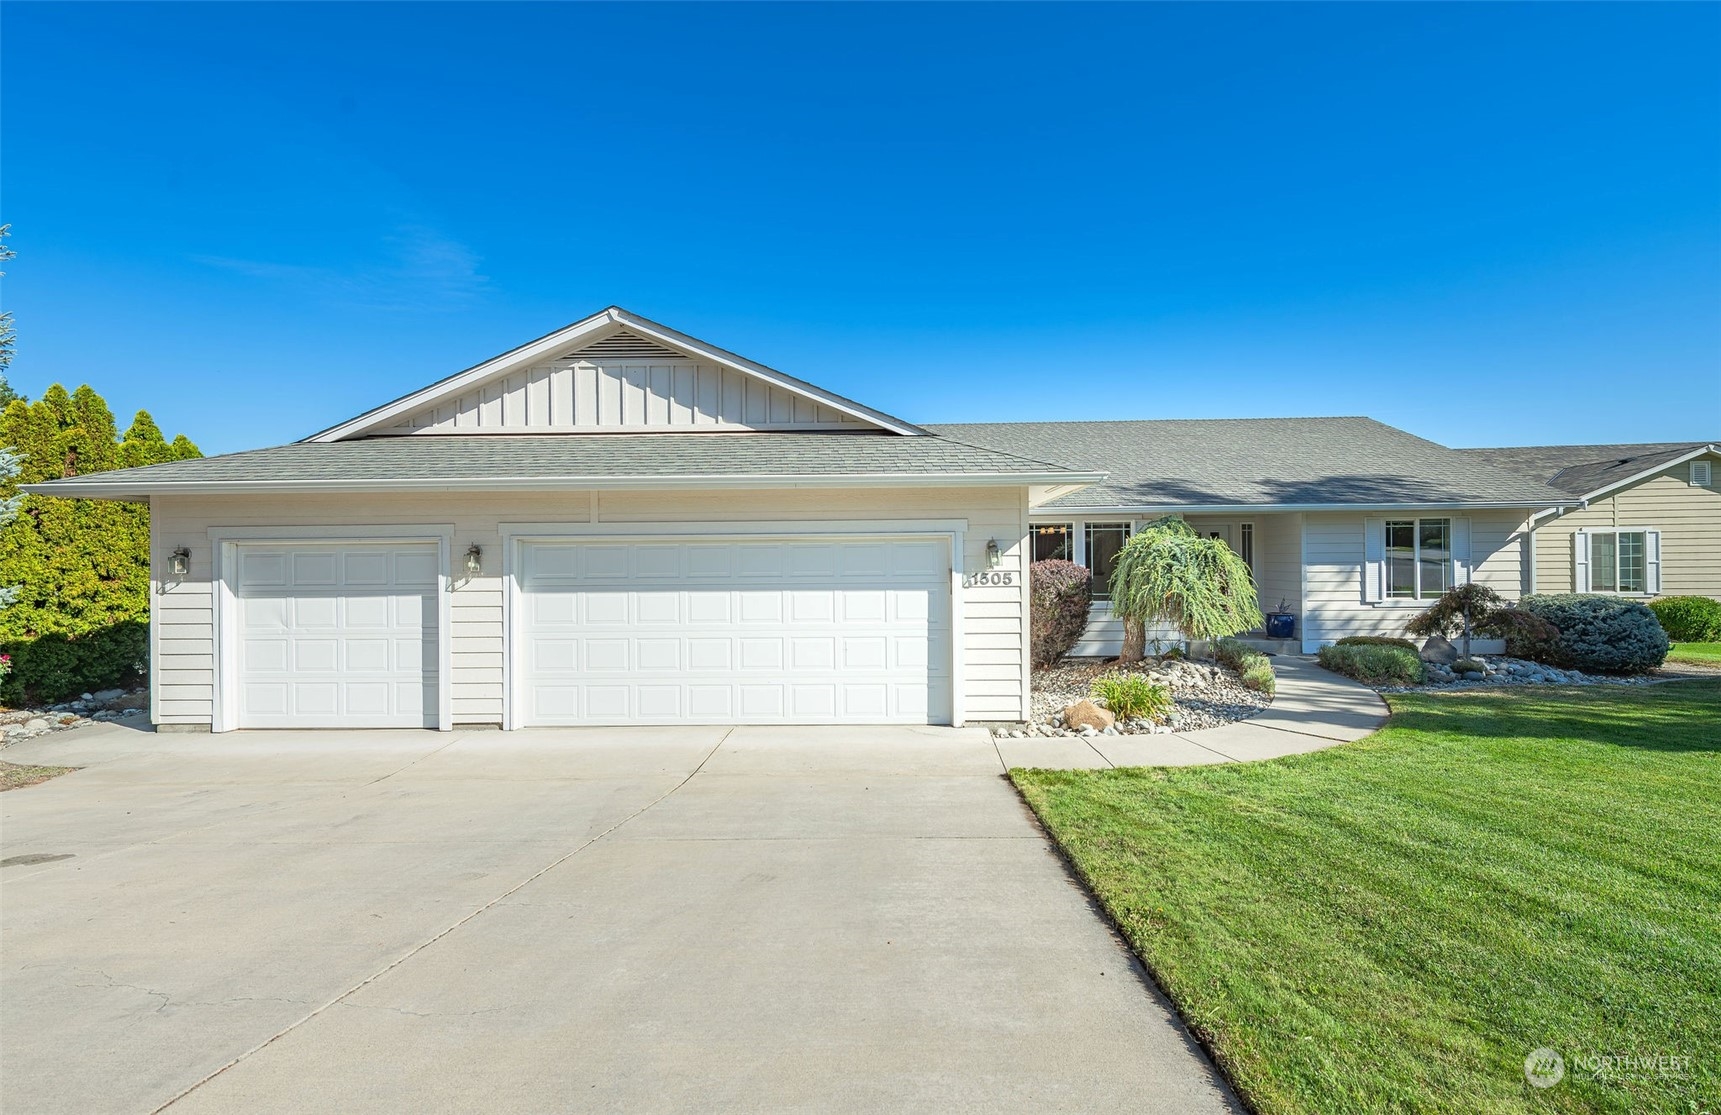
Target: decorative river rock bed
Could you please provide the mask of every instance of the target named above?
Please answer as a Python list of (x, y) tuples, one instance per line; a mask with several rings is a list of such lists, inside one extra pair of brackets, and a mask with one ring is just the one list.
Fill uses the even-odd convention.
[[(1147, 659), (1132, 667), (1121, 666), (1116, 659), (1079, 658), (1066, 660), (1032, 672), (1031, 721), (1026, 724), (993, 726), (992, 735), (1008, 738), (1077, 736), (1087, 734), (1162, 734), (1213, 727), (1244, 719), (1265, 709), (1271, 701), (1264, 693), (1243, 686), (1235, 673), (1221, 666), (1173, 658)], [(1090, 684), (1095, 677), (1111, 672), (1139, 674), (1170, 688), (1175, 706), (1165, 721), (1140, 720), (1122, 721), (1101, 731), (1092, 727), (1076, 729), (1065, 725), (1062, 712), (1069, 706), (1090, 698)]]
[(1399, 692), (1417, 690), (1440, 690), (1486, 686), (1551, 684), (1556, 685), (1595, 685), (1599, 684), (1632, 685), (1654, 684), (1660, 679), (1652, 675), (1624, 676), (1589, 674), (1502, 655), (1473, 655), (1471, 660), (1484, 666), (1482, 671), (1455, 672), (1449, 665), (1424, 661), (1426, 681), (1413, 685), (1374, 684), (1370, 686), (1381, 692)]
[(0, 710), (0, 746), (52, 732), (73, 728), (92, 722), (103, 722), (141, 713), (148, 707), (148, 693), (141, 690), (129, 692), (118, 688), (85, 694), (75, 700), (39, 709), (14, 709)]

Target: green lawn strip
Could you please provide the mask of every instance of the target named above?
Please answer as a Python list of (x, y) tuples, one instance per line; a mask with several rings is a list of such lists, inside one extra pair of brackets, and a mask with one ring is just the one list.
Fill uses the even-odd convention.
[[(1389, 727), (1367, 741), (1276, 762), (1174, 770), (1012, 771), (1016, 784), (1250, 1102), (1263, 1112), (1390, 1111), (1682, 1111), (1721, 1092), (1721, 939), (1715, 911), (1721, 908), (1721, 683), (1398, 695)], [(1546, 1093), (1529, 1089), (1521, 1073), (1525, 1054), (1543, 1044), (1572, 1053), (1658, 1052), (1696, 1057), (1691, 1080), (1600, 1081), (1575, 1073)]]
[(79, 768), (68, 767), (24, 765), (0, 761), (0, 791), (12, 790), (35, 785)]
[(1721, 666), (1721, 643), (1675, 643), (1668, 656), (1669, 661), (1674, 661)]

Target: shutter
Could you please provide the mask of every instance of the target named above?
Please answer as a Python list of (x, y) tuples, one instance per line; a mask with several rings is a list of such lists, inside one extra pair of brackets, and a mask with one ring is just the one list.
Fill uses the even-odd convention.
[(1452, 523), (1452, 535), (1453, 585), (1461, 585), (1469, 583), (1471, 579), (1471, 520), (1467, 518), (1453, 518)]
[(1385, 520), (1377, 518), (1364, 518), (1365, 540), (1365, 557), (1363, 573), (1364, 602), (1377, 603), (1385, 600)]
[(1590, 593), (1590, 537), (1587, 532), (1577, 531), (1572, 536), (1574, 572), (1573, 581), (1573, 591), (1577, 593)]
[(1645, 531), (1645, 560), (1646, 566), (1645, 587), (1648, 594), (1655, 595), (1660, 593), (1661, 569), (1660, 531), (1656, 530)]

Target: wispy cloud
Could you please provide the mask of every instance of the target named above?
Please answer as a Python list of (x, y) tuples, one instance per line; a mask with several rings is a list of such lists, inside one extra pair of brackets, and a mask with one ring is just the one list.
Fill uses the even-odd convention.
[(448, 309), (473, 302), (481, 296), (489, 280), (480, 270), (478, 256), (463, 244), (428, 227), (416, 224), (401, 224), (381, 239), (375, 259), (345, 267), (329, 267), (206, 255), (194, 257), (200, 263), (253, 279), (289, 287), (306, 297), (381, 310)]

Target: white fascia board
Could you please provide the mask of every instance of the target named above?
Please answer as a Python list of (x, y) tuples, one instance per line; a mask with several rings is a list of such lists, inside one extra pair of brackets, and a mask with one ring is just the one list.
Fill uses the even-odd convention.
[(466, 391), (481, 382), (555, 357), (557, 352), (614, 325), (760, 379), (884, 429), (903, 435), (926, 435), (918, 427), (696, 339), (614, 306), (305, 439), (309, 442), (330, 443), (367, 433), (408, 413)]
[(313, 481), (301, 480), (260, 480), (177, 482), (142, 486), (134, 484), (79, 484), (74, 489), (49, 483), (20, 487), (28, 493), (66, 498), (142, 500), (155, 496), (210, 494), (426, 491), (481, 491), (656, 490), (892, 487), (1026, 486), (1068, 481), (1068, 474), (1049, 476), (1038, 474), (965, 472), (955, 473), (645, 476), (566, 477), (418, 478)]
[(1516, 501), (1494, 502), (1478, 502), (1342, 504), (1311, 503), (1299, 504), (1251, 504), (1205, 505), (1183, 504), (1149, 505), (1109, 505), (1038, 507), (1031, 510), (1031, 515), (1037, 518), (1116, 516), (1175, 514), (1258, 514), (1306, 512), (1357, 512), (1492, 509), (1530, 509), (1548, 506), (1538, 502)]
[(1583, 495), (1560, 507), (1551, 507), (1538, 512), (1535, 517), (1539, 518), (1575, 504), (1586, 504), (1642, 482), (1666, 470), (1691, 461), (1699, 457), (1721, 452), (1715, 444), (1707, 444), (1693, 449), (1678, 457)]

